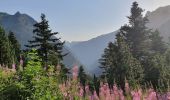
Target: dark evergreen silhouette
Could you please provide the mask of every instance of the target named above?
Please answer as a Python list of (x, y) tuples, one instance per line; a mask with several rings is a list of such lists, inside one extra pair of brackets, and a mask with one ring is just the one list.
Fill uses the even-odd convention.
[(39, 22), (34, 25), (35, 29), (33, 30), (34, 36), (33, 35), (34, 40), (28, 42), (31, 44), (25, 46), (31, 48), (36, 48), (38, 51), (39, 56), (42, 58), (43, 62), (43, 66), (46, 68), (48, 67), (47, 65), (49, 57), (49, 52), (51, 51), (55, 51), (56, 56), (57, 54), (58, 62), (55, 63), (60, 63), (62, 60), (63, 55), (62, 54), (62, 49), (64, 42), (62, 42), (59, 40), (61, 39), (54, 36), (60, 33), (56, 32), (52, 32), (52, 30), (51, 30), (44, 14), (42, 14), (41, 17), (41, 22)]
[(118, 34), (122, 34), (124, 39), (125, 39), (126, 43), (128, 44), (131, 51), (134, 57), (138, 59), (139, 60), (143, 60), (148, 56), (148, 52), (150, 47), (149, 38), (150, 32), (151, 30), (146, 27), (146, 25), (148, 22), (147, 16), (145, 17), (143, 17), (143, 14), (142, 14), (144, 10), (143, 9), (139, 7), (137, 2), (133, 2), (131, 10), (131, 14), (132, 15), (128, 16), (129, 23), (125, 25), (120, 28), (120, 33)]
[[(85, 90), (86, 83), (87, 79), (87, 76), (82, 65), (81, 67), (80, 65), (78, 73), (78, 77), (80, 82), (83, 87), (84, 92)], [(85, 97), (85, 92), (84, 95)]]
[(8, 38), (8, 37), (5, 32), (3, 28), (0, 27), (0, 64), (3, 65), (10, 67), (11, 67), (14, 62), (15, 64), (15, 59), (14, 58), (15, 52), (12, 47), (12, 45)]
[(93, 79), (94, 87), (98, 96), (99, 96), (100, 86), (100, 80), (94, 75)]
[(131, 85), (131, 86), (135, 86), (136, 83), (140, 83), (143, 82), (143, 76), (144, 78), (143, 69), (139, 61), (135, 58), (133, 56), (128, 45), (126, 43), (122, 36), (119, 34), (117, 34), (116, 42), (113, 44), (114, 43), (109, 43), (108, 47), (106, 48), (102, 57), (100, 60), (101, 67), (105, 69), (105, 74), (107, 81), (109, 84), (109, 86), (113, 86), (114, 82), (115, 81), (120, 87), (124, 88), (125, 81), (125, 77), (128, 80)]
[(18, 63), (21, 52), (20, 48), (21, 50), (21, 47), (13, 32), (11, 30), (8, 35), (8, 38), (11, 44), (11, 48), (14, 52), (14, 60), (17, 64)]

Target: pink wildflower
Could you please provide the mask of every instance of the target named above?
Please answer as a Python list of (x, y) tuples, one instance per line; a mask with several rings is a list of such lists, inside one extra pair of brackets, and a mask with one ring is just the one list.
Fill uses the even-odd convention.
[(110, 100), (111, 99), (110, 90), (108, 86), (107, 87), (105, 91), (105, 94), (106, 100)]
[(23, 61), (24, 60), (20, 59), (20, 66), (23, 66)]
[(118, 88), (116, 84), (114, 84), (113, 87), (113, 92), (115, 100), (117, 100), (119, 97)]
[(79, 94), (79, 96), (83, 97), (84, 91), (82, 87), (80, 87)]
[(89, 91), (89, 86), (87, 85), (86, 84), (85, 89), (86, 93), (89, 93), (90, 89)]
[(167, 100), (170, 100), (170, 92), (167, 92), (166, 97)]
[(157, 98), (156, 96), (156, 92), (152, 89), (150, 87), (148, 95), (149, 96), (145, 99), (148, 100), (156, 100)]
[(126, 100), (124, 99), (123, 90), (121, 89), (117, 92), (119, 92), (119, 96), (120, 100)]
[(105, 91), (102, 85), (101, 83), (99, 95), (101, 100), (104, 100), (105, 96)]
[(137, 91), (132, 91), (131, 93), (133, 100), (142, 100), (140, 99), (141, 97), (141, 90)]
[(73, 79), (76, 80), (78, 75), (78, 66), (74, 66), (72, 70), (73, 70)]
[(15, 64), (12, 64), (12, 69), (15, 70), (16, 68)]
[(94, 94), (94, 100), (99, 100), (99, 98), (96, 92), (95, 90), (93, 96)]

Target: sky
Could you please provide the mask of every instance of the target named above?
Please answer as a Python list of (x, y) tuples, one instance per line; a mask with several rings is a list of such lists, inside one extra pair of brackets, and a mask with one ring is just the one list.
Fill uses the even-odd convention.
[[(85, 41), (100, 35), (112, 32), (118, 29), (128, 21), (126, 17), (130, 14), (130, 8), (134, 0), (1, 0), (0, 7), (0, 12), (5, 12), (11, 14), (15, 14), (18, 10), (20, 13), (24, 13), (29, 15), (35, 19), (35, 20), (40, 21), (40, 17), (41, 13), (45, 14), (49, 22), (50, 28), (54, 31), (52, 32), (57, 32), (61, 33), (57, 36), (62, 38), (62, 40), (71, 41)], [(140, 8), (141, 7), (147, 11), (152, 11), (161, 6), (163, 6), (170, 5), (170, 0), (136, 0), (139, 4)]]

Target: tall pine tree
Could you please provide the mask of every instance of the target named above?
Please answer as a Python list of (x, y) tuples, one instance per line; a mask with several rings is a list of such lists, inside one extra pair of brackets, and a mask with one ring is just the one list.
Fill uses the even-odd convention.
[(125, 79), (126, 78), (132, 86), (135, 86), (135, 83), (142, 83), (144, 75), (143, 74), (143, 69), (139, 61), (135, 58), (133, 56), (128, 45), (126, 43), (122, 36), (119, 34), (118, 34), (116, 39), (116, 43), (113, 44), (111, 43), (110, 42), (108, 48), (106, 48), (104, 53), (101, 59), (100, 60), (101, 65), (102, 65), (105, 70), (106, 74), (105, 73), (108, 82), (111, 87), (114, 83), (114, 81), (124, 89)]
[(4, 28), (3, 30), (0, 26), (0, 64), (10, 67), (11, 67), (12, 63), (14, 63), (14, 52), (12, 47), (11, 49), (11, 43), (8, 38), (4, 30)]
[(87, 77), (85, 72), (83, 66), (80, 66), (79, 69), (78, 73), (78, 77), (80, 81), (80, 82), (84, 87), (86, 82), (86, 77)]
[[(84, 92), (85, 90), (85, 88), (87, 76), (82, 65), (81, 67), (80, 65), (78, 73), (78, 77), (80, 82), (83, 87)], [(84, 95), (85, 97), (85, 92)]]
[(11, 30), (8, 35), (8, 38), (11, 44), (11, 47), (12, 51), (10, 52), (13, 52), (14, 58), (15, 63), (18, 63), (19, 60), (18, 59), (20, 56), (21, 51), (20, 50), (20, 45), (15, 36), (13, 32)]
[(120, 30), (120, 34), (122, 34), (125, 40), (129, 46), (130, 49), (134, 57), (138, 59), (139, 60), (143, 60), (148, 54), (149, 46), (150, 48), (148, 41), (149, 43), (149, 37), (150, 31), (146, 26), (146, 25), (148, 22), (148, 21), (147, 17), (143, 17), (142, 13), (143, 13), (144, 10), (143, 9), (139, 7), (137, 2), (133, 2), (131, 10), (131, 15), (127, 18), (129, 19), (129, 23), (126, 25), (122, 26)]
[(59, 60), (55, 63), (60, 63), (60, 62), (62, 59), (62, 49), (64, 42), (62, 42), (59, 40), (61, 39), (54, 36), (58, 34), (58, 32), (54, 32), (53, 34), (52, 30), (50, 30), (48, 22), (46, 19), (45, 15), (43, 13), (41, 16), (41, 22), (37, 23), (34, 25), (35, 29), (33, 31), (34, 35), (34, 39), (33, 41), (29, 41), (30, 45), (26, 45), (26, 47), (32, 48), (36, 48), (38, 51), (40, 57), (41, 57), (43, 61), (43, 65), (46, 69), (48, 67), (47, 65), (49, 57), (49, 53), (51, 50), (56, 52), (54, 53), (56, 53)]

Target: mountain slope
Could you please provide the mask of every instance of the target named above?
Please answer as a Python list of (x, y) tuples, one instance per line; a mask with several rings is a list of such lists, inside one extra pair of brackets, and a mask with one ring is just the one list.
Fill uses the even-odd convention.
[(20, 14), (20, 12), (15, 13), (17, 14), (11, 15), (7, 14), (7, 15), (0, 17), (0, 25), (7, 31), (13, 31), (15, 34), (17, 38), (22, 45), (21, 44), (22, 48), (24, 48), (24, 44), (27, 44), (27, 41), (32, 38), (33, 34), (32, 32), (33, 28), (33, 24), (37, 23), (36, 22), (34, 19), (29, 16), (25, 14)]
[(169, 36), (170, 36), (170, 6), (164, 6), (166, 7), (161, 7), (152, 12), (148, 12), (146, 15), (148, 16), (149, 22), (147, 26), (152, 29), (158, 29), (160, 31), (161, 35), (162, 36), (163, 36), (165, 41), (167, 41)]
[(98, 64), (95, 62), (100, 58), (102, 53), (103, 53), (105, 47), (107, 47), (107, 45), (109, 42), (113, 42), (115, 38), (115, 33), (117, 32), (113, 32), (103, 35), (100, 36), (89, 40), (90, 41), (85, 41), (74, 44), (71, 47), (71, 49), (77, 58), (80, 59), (81, 63), (84, 64), (89, 72), (93, 72), (93, 70), (98, 70)]
[[(70, 45), (70, 48), (76, 56), (80, 61), (82, 63), (87, 67), (87, 69), (93, 73), (101, 74), (99, 73), (101, 72), (100, 69), (97, 67), (101, 65), (98, 63), (98, 59), (100, 59), (103, 52), (104, 48), (106, 48), (107, 44), (111, 41), (113, 42), (115, 38), (116, 31), (114, 32), (103, 35), (100, 36), (93, 39), (91, 39), (87, 41), (76, 43), (78, 42), (71, 44), (73, 43), (68, 44)], [(150, 28), (154, 30), (157, 29), (159, 30), (161, 34), (167, 42), (169, 35), (170, 37), (170, 6), (165, 6), (167, 7), (161, 7), (152, 12), (147, 12), (146, 16), (147, 14), (149, 21), (150, 22), (146, 25)]]
[[(37, 22), (34, 19), (26, 14), (22, 14), (19, 12), (15, 13), (14, 15), (10, 15), (6, 13), (0, 13), (0, 24), (7, 32), (10, 31), (14, 32), (15, 35), (17, 39), (20, 43), (21, 44), (21, 48), (23, 49), (25, 48), (24, 45), (27, 44), (28, 44), (28, 40), (32, 40), (33, 34), (33, 27), (34, 29), (33, 25)], [(67, 53), (69, 54), (65, 56), (63, 61), (64, 63), (67, 67), (71, 67), (76, 64), (78, 65), (82, 65), (81, 64), (72, 53), (69, 48), (64, 45), (63, 52), (64, 54)]]

